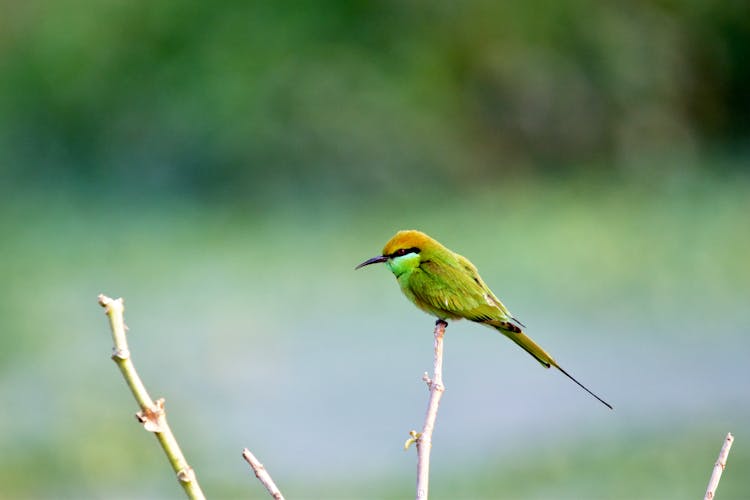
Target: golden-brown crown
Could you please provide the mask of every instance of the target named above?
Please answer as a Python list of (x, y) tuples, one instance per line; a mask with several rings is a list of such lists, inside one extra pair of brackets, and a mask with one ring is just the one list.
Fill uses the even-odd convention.
[(417, 230), (403, 230), (396, 233), (386, 244), (383, 249), (382, 255), (392, 255), (400, 249), (417, 249), (420, 251), (433, 249), (442, 246), (441, 244), (424, 233)]

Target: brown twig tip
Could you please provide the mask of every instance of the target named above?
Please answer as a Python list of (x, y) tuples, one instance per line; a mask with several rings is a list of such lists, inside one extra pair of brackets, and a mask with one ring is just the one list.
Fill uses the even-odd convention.
[(103, 294), (99, 294), (97, 298), (100, 305), (105, 308), (105, 313), (109, 313), (112, 306), (119, 306), (124, 308), (124, 302), (123, 298), (113, 299)]
[(277, 500), (284, 500), (283, 496), (265, 467), (253, 454), (248, 448), (244, 448), (242, 452), (243, 457), (253, 470), (256, 476), (260, 481), (272, 497)]

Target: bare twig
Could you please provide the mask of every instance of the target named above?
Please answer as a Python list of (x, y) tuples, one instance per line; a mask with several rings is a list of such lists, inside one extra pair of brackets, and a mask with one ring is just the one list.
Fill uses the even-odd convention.
[(418, 455), (416, 500), (427, 500), (429, 491), (429, 480), (430, 458), (432, 443), (432, 437), (436, 421), (440, 400), (445, 389), (442, 379), (443, 349), (443, 340), (447, 323), (442, 320), (437, 320), (434, 331), (434, 371), (432, 379), (427, 373), (422, 378), (427, 384), (430, 391), (430, 396), (423, 428), (421, 433), (411, 432), (411, 438), (407, 442), (407, 447), (413, 441), (416, 445)]
[(97, 297), (99, 304), (105, 308), (105, 312), (109, 319), (114, 342), (113, 359), (119, 368), (141, 409), (136, 415), (139, 422), (143, 424), (147, 431), (153, 432), (163, 449), (171, 465), (177, 476), (178, 480), (189, 499), (205, 499), (194, 472), (187, 462), (167, 422), (163, 398), (154, 402), (149, 395), (132, 362), (126, 338), (126, 329), (123, 318), (124, 306), (122, 298), (114, 299), (101, 294)]
[(253, 470), (256, 476), (274, 499), (279, 500), (284, 500), (283, 496), (270, 475), (262, 463), (251, 453), (249, 449), (245, 448), (242, 453), (243, 458), (245, 459)]
[(732, 434), (728, 433), (725, 439), (717, 460), (714, 466), (713, 470), (705, 495), (704, 500), (712, 500), (714, 496), (723, 472), (726, 466), (727, 458), (734, 439)]

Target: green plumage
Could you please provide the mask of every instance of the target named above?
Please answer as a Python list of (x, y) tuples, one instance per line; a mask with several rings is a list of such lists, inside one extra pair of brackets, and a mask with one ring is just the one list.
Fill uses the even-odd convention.
[(441, 320), (465, 318), (495, 328), (522, 348), (546, 368), (554, 366), (589, 393), (608, 407), (613, 408), (562, 369), (552, 357), (523, 332), (523, 325), (513, 317), (506, 307), (493, 293), (481, 278), (475, 266), (466, 258), (453, 252), (422, 232), (411, 230), (398, 232), (385, 246), (382, 255), (361, 263), (357, 268), (384, 261), (396, 277), (402, 291), (417, 307)]

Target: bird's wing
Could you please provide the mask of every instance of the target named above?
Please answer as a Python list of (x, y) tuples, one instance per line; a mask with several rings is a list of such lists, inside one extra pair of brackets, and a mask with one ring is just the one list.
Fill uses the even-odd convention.
[(484, 283), (474, 266), (463, 257), (456, 255), (457, 259), (449, 261), (423, 261), (420, 265), (418, 271), (411, 274), (409, 282), (412, 291), (417, 298), (438, 310), (446, 311), (453, 315), (480, 322), (499, 320), (507, 320), (511, 318), (510, 314), (503, 304), (499, 301)]

